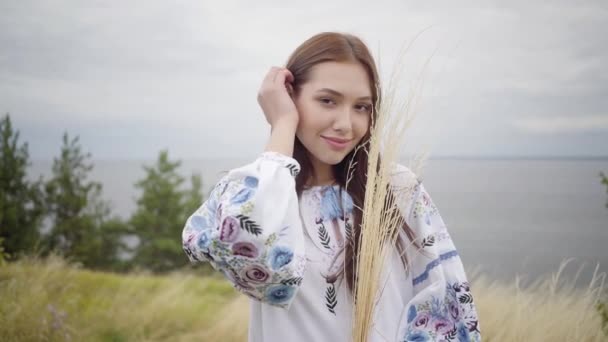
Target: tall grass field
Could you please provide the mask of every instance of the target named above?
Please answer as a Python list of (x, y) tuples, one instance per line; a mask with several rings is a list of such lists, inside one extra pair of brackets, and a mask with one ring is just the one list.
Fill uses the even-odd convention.
[[(184, 271), (162, 276), (147, 275), (143, 273), (123, 275), (85, 270), (58, 257), (52, 257), (45, 259), (29, 258), (0, 266), (0, 341), (246, 341), (249, 310), (247, 298), (237, 293), (230, 284), (218, 276), (199, 276)], [(511, 284), (497, 283), (480, 274), (470, 274), (470, 279), (478, 310), (483, 341), (608, 341), (608, 308), (605, 304), (608, 296), (603, 284), (605, 275), (598, 273), (587, 287), (573, 287), (574, 279), (560, 279), (561, 268), (568, 266), (564, 263), (555, 273), (525, 287), (515, 278)]]

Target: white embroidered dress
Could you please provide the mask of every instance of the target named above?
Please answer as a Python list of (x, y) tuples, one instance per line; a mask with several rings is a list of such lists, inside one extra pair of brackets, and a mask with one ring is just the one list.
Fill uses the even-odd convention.
[[(333, 259), (350, 236), (353, 222), (352, 198), (337, 185), (317, 186), (304, 190), (298, 199), (295, 187), (295, 178), (301, 167), (295, 159), (276, 152), (263, 152), (254, 162), (232, 170), (218, 182), (204, 204), (187, 219), (182, 235), (184, 251), (191, 262), (208, 262), (234, 285), (236, 289), (250, 297), (249, 342), (291, 341), (296, 342), (323, 341), (342, 342), (351, 341), (352, 300), (344, 278), (329, 284), (324, 276), (336, 269), (330, 269)], [(414, 180), (416, 185), (406, 198), (397, 196), (401, 212), (406, 214), (406, 222), (414, 232), (423, 251), (410, 247), (405, 249), (411, 266), (407, 275), (396, 247), (385, 263), (381, 280), (382, 293), (377, 304), (369, 341), (480, 341), (479, 322), (463, 266), (445, 225), (424, 186), (407, 167), (397, 164), (393, 187)], [(341, 267), (344, 253), (340, 253), (335, 266)]]

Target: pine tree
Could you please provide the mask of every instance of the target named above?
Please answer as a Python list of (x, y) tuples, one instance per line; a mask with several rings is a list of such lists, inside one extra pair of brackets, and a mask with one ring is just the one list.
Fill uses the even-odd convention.
[(185, 180), (177, 173), (177, 169), (181, 165), (180, 161), (169, 161), (168, 150), (163, 150), (159, 154), (156, 164), (152, 167), (144, 166), (146, 177), (134, 185), (143, 192), (137, 201), (137, 208), (130, 221), (130, 225), (139, 239), (139, 244), (136, 249), (133, 261), (135, 265), (158, 272), (170, 270), (187, 264), (181, 244), (181, 235), (187, 215), (191, 214), (202, 203), (201, 180), (200, 176), (193, 175), (191, 179), (192, 187), (186, 190), (180, 189)]
[[(190, 214), (200, 207), (203, 201), (202, 186), (202, 180), (201, 176), (196, 174), (192, 174), (190, 179), (191, 185), (190, 189), (185, 192), (185, 198), (184, 209), (186, 215)], [(181, 218), (185, 221), (186, 218)]]
[(117, 262), (119, 249), (126, 248), (120, 239), (126, 228), (117, 218), (110, 219), (110, 209), (109, 204), (101, 199), (102, 187), (100, 183), (88, 180), (88, 174), (95, 166), (87, 160), (92, 157), (90, 153), (84, 154), (81, 150), (78, 136), (70, 141), (68, 134), (64, 133), (60, 157), (54, 159), (52, 170), (52, 177), (45, 185), (46, 201), (51, 220), (51, 227), (50, 232), (45, 238), (46, 252), (54, 251), (73, 261), (81, 262), (85, 267), (94, 268), (112, 268)]
[(29, 162), (28, 144), (19, 145), (19, 131), (14, 131), (8, 112), (0, 122), (0, 239), (4, 239), (3, 244), (4, 253), (14, 259), (23, 253), (29, 253), (34, 249), (40, 238), (39, 230), (44, 214), (44, 207), (42, 201), (42, 179), (31, 183), (26, 180), (26, 172)]

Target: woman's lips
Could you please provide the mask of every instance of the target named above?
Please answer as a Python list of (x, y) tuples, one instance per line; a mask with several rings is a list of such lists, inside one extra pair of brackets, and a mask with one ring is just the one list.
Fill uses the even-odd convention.
[(340, 139), (332, 138), (321, 136), (328, 144), (330, 147), (336, 150), (339, 150), (343, 149), (348, 146), (348, 145), (351, 140)]

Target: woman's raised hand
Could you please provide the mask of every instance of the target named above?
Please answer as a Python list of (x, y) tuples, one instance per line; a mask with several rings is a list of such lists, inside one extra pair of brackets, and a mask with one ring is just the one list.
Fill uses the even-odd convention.
[(263, 81), (258, 93), (257, 100), (263, 111), (267, 121), (273, 128), (280, 124), (286, 124), (290, 126), (297, 126), (299, 119), (299, 115), (294, 102), (291, 97), (292, 91), (292, 84), (294, 77), (292, 73), (286, 68), (276, 67), (272, 67), (267, 74)]

